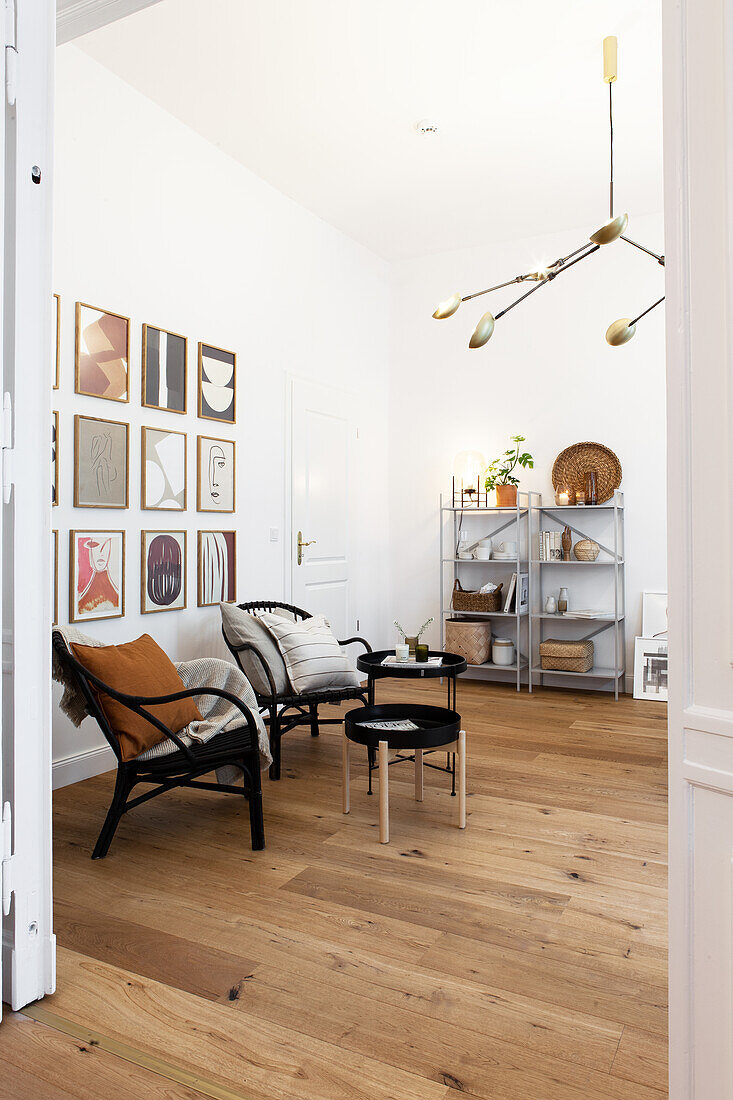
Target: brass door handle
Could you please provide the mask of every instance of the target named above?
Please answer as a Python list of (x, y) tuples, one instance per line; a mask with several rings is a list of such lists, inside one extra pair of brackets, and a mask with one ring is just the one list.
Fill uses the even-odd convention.
[(317, 540), (302, 541), (302, 532), (298, 530), (297, 541), (297, 561), (298, 565), (302, 565), (302, 561), (303, 553), (302, 555), (303, 548), (315, 544)]

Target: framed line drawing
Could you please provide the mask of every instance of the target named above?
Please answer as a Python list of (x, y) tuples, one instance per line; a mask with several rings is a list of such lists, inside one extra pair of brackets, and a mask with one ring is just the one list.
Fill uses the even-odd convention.
[(185, 415), (187, 409), (187, 338), (183, 336), (145, 324), (142, 325), (142, 391), (141, 402), (143, 406)]
[(75, 393), (122, 402), (129, 402), (129, 370), (130, 318), (80, 302), (76, 302), (75, 344)]
[(186, 580), (187, 558), (187, 531), (141, 531), (141, 614), (185, 609), (187, 605), (187, 585)]
[(124, 530), (110, 531), (70, 531), (70, 608), (69, 623), (124, 616), (125, 552), (125, 534)]
[(226, 602), (233, 602), (236, 598), (236, 531), (198, 531), (198, 606), (208, 606)]
[(80, 415), (74, 417), (74, 506), (96, 508), (127, 508), (129, 491), (129, 425), (125, 423)]
[(141, 430), (141, 507), (146, 510), (185, 511), (187, 506), (187, 433), (143, 426)]
[(231, 513), (235, 511), (236, 449), (234, 441), (198, 436), (197, 441), (197, 510), (201, 512), (210, 512)]
[(199, 342), (198, 349), (198, 417), (232, 424), (236, 423), (236, 354)]
[(59, 502), (59, 413), (55, 410), (52, 414), (51, 464), (52, 500), (52, 506), (57, 506)]
[(55, 391), (59, 388), (60, 374), (60, 340), (61, 316), (60, 295), (54, 293), (53, 297), (52, 320), (52, 332), (54, 336), (52, 367), (52, 387)]

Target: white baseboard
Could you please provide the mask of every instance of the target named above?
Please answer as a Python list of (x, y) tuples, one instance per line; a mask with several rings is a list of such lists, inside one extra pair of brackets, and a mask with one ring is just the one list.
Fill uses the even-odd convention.
[(71, 784), (114, 769), (116, 765), (116, 759), (110, 747), (106, 745), (75, 754), (53, 762), (52, 767), (52, 784), (54, 790)]

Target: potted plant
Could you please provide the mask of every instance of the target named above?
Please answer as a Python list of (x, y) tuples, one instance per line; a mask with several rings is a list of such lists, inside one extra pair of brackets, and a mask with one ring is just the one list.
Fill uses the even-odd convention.
[(528, 468), (533, 468), (534, 464), (533, 456), (526, 452), (521, 452), (519, 445), (525, 441), (525, 437), (518, 435), (510, 438), (513, 446), (506, 450), (503, 455), (493, 461), (488, 467), (485, 485), (486, 491), (496, 490), (497, 507), (516, 507), (518, 479), (514, 476), (513, 472), (517, 467)]

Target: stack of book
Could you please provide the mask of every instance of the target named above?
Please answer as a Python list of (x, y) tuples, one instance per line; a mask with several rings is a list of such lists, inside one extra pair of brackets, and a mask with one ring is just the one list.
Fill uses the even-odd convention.
[(517, 573), (513, 573), (506, 594), (503, 609), (504, 613), (517, 612), (522, 613), (528, 611), (529, 607), (529, 581), (528, 574), (524, 573), (520, 573), (518, 583)]
[(540, 531), (538, 535), (538, 560), (543, 561), (549, 561), (562, 560), (562, 544), (561, 540), (562, 536), (561, 532), (557, 530), (550, 531)]

